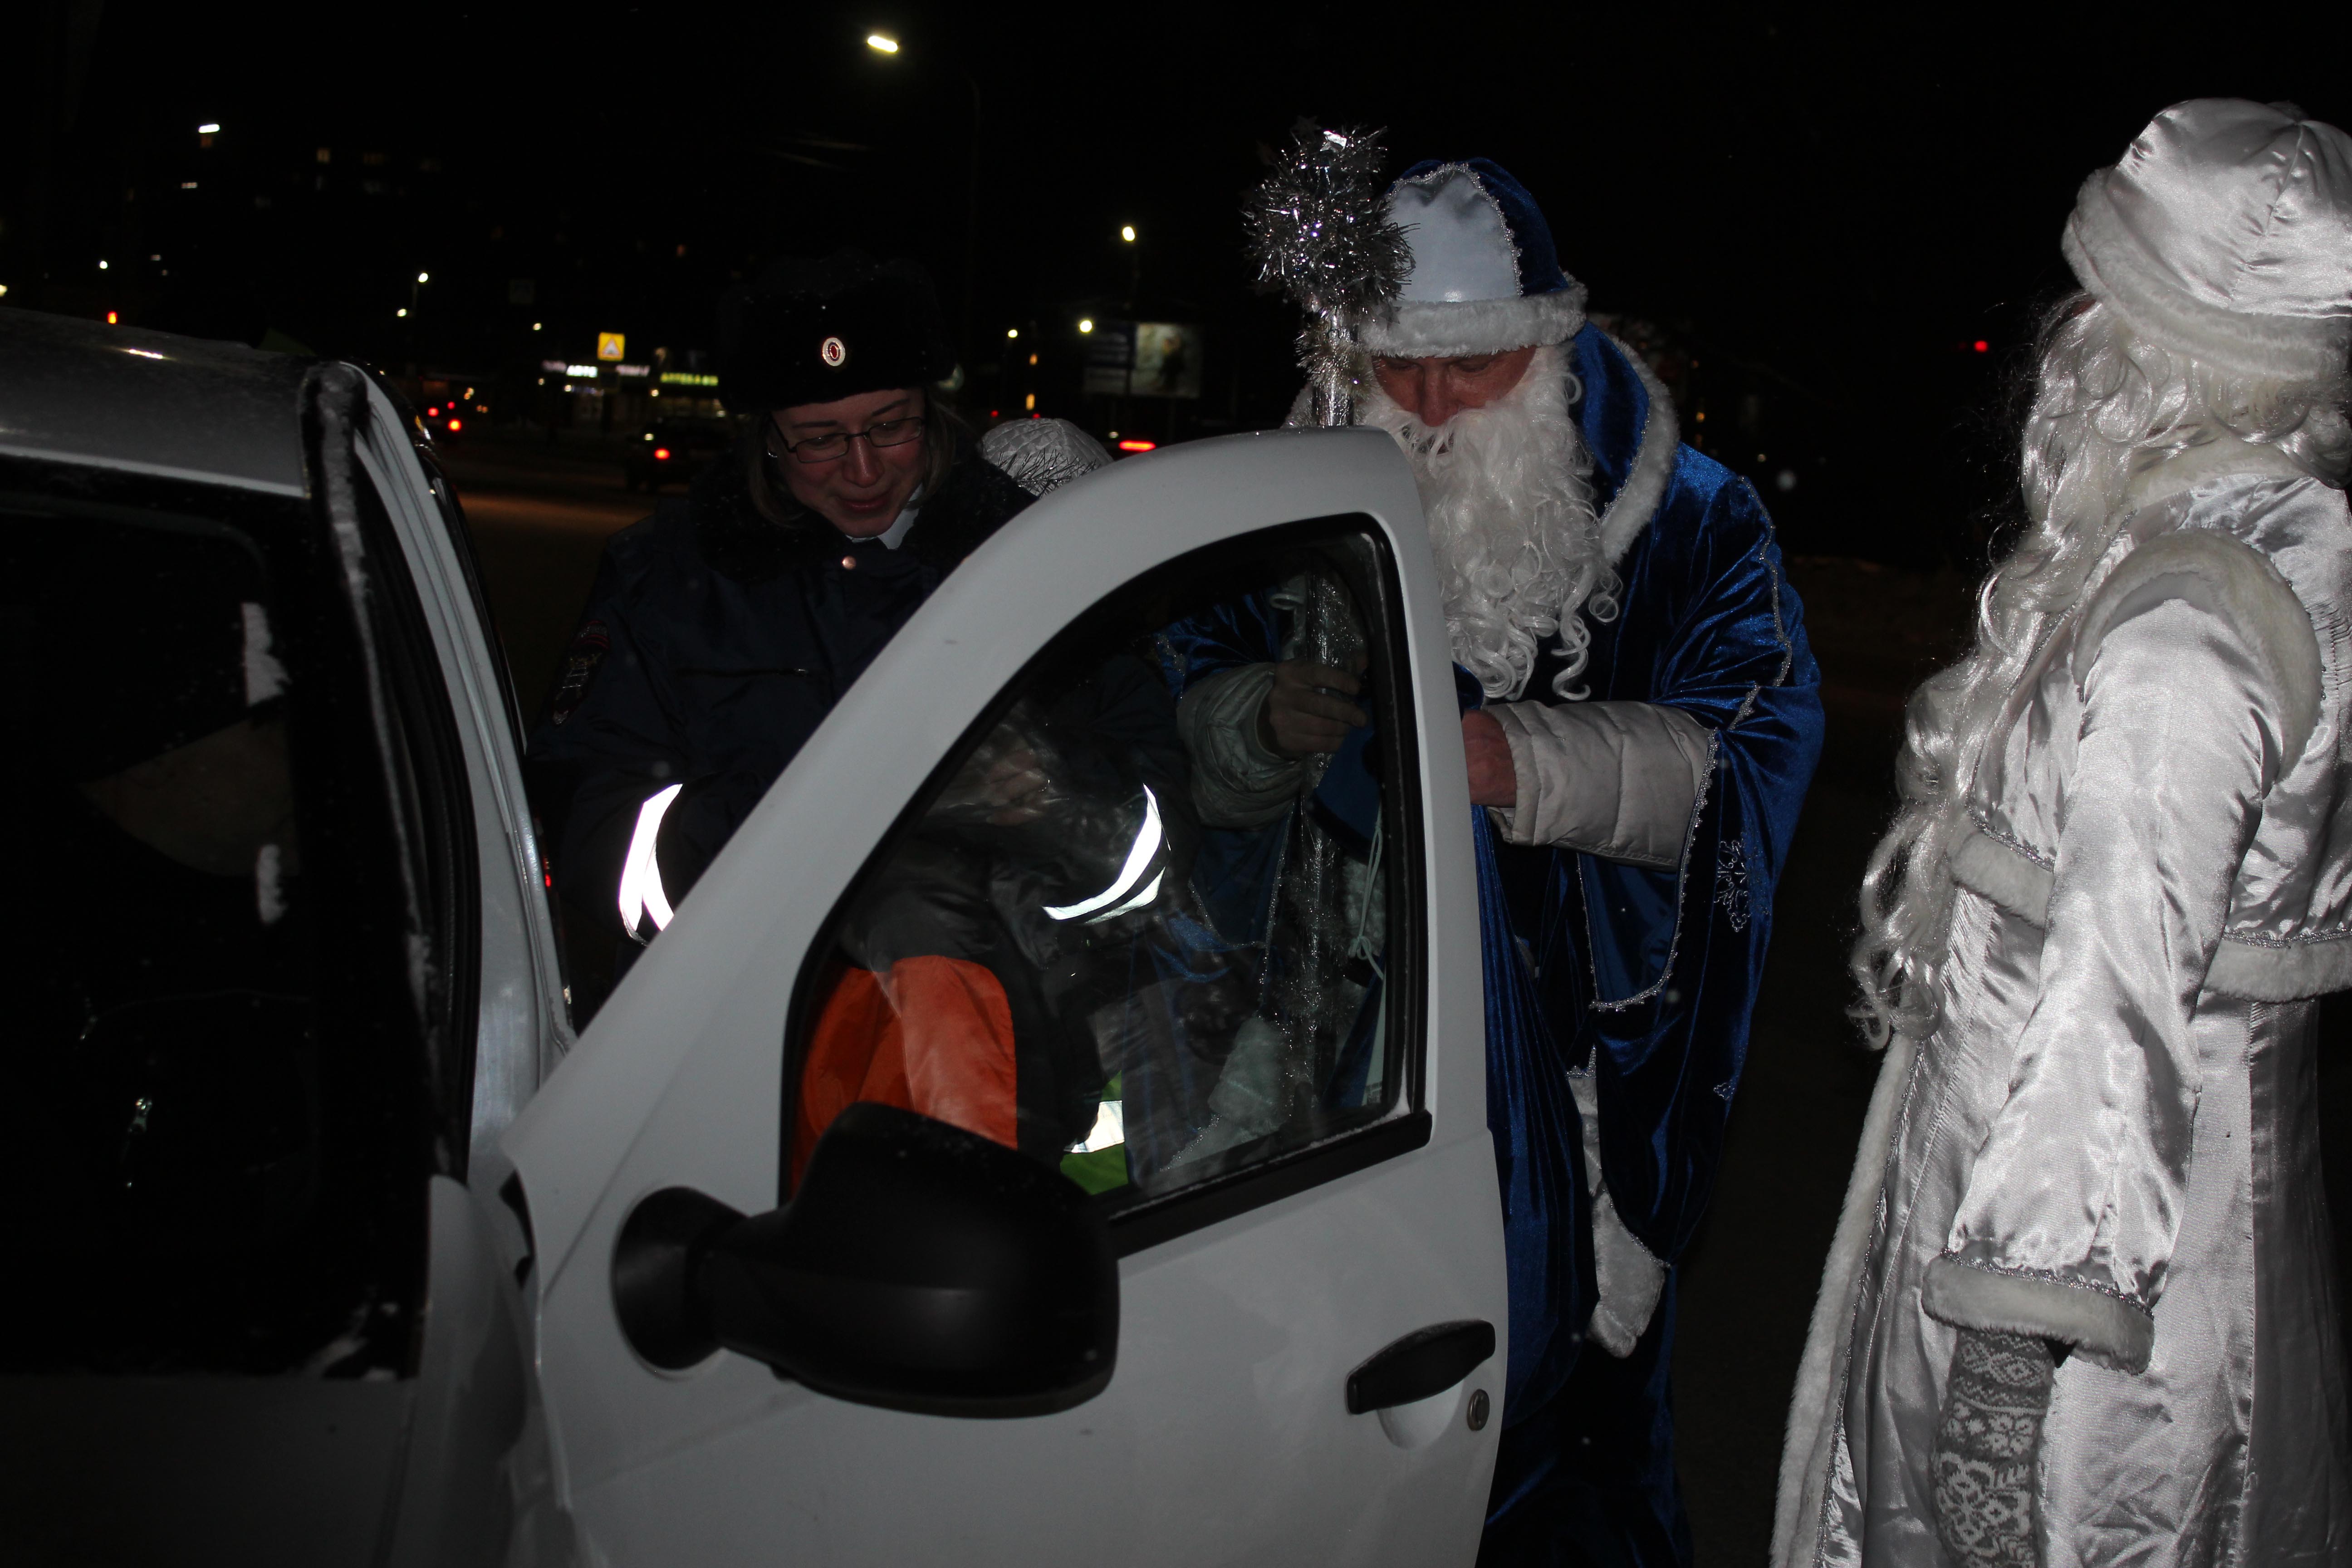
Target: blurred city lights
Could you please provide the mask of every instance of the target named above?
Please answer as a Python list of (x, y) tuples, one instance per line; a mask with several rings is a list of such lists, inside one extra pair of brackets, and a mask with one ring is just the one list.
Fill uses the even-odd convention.
[(536, 321), (532, 323), (531, 330), (536, 332), (542, 330), (543, 323)]
[(1974, 351), (1979, 353), (1989, 353), (1990, 345), (1988, 341), (1980, 339), (1975, 341), (1972, 346)]
[(421, 285), (429, 282), (429, 273), (421, 271), (416, 275), (416, 282)]
[(877, 32), (868, 35), (865, 41), (869, 48), (887, 55), (894, 55), (899, 51), (900, 44), (897, 38), (886, 33)]
[(1122, 226), (1120, 232), (1120, 237), (1123, 241), (1129, 243), (1135, 242), (1137, 238), (1137, 232), (1133, 226)]
[(1018, 328), (1007, 329), (1006, 334), (1007, 340), (1013, 340), (1017, 339), (1019, 335)]
[(106, 314), (106, 323), (110, 325), (119, 323), (119, 315), (117, 311), (110, 310)]
[(396, 310), (396, 318), (404, 319), (410, 313), (406, 308), (401, 308)]
[(1077, 324), (1077, 330), (1082, 334), (1091, 333), (1094, 330), (1095, 322), (1090, 319), (1081, 319)]
[(98, 263), (99, 269), (105, 270), (109, 268), (109, 262), (104, 259), (100, 259)]
[(1156, 449), (1157, 443), (1148, 439), (1128, 438), (1118, 442), (1118, 450), (1127, 453), (1142, 453)]
[(207, 135), (218, 133), (222, 128), (218, 122), (207, 122), (200, 124), (197, 128), (199, 133)]

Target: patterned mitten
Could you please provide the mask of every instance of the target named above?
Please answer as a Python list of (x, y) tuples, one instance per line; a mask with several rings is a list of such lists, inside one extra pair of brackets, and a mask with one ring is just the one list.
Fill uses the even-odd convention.
[(2033, 1505), (2038, 1454), (2054, 1371), (2050, 1345), (2040, 1337), (1962, 1330), (1957, 1339), (1933, 1458), (1937, 1538), (1957, 1564), (2037, 1568), (2041, 1562)]

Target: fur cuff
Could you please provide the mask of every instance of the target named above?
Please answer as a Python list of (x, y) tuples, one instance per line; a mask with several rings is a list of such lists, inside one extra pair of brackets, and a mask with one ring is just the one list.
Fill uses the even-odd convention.
[(1946, 1254), (1930, 1262), (1922, 1289), (1922, 1309), (1931, 1317), (1952, 1327), (2027, 1334), (2063, 1342), (2109, 1369), (2135, 1374), (2146, 1371), (2153, 1347), (2153, 1321), (2149, 1312), (2102, 1290), (2057, 1279), (1996, 1272)]
[(1358, 323), (1359, 344), (1369, 353), (1401, 358), (1442, 357), (1501, 353), (1532, 345), (1559, 344), (1576, 334), (1584, 325), (1587, 291), (1580, 282), (1561, 290), (1514, 299), (1464, 301), (1407, 301), (1396, 303), (1390, 317), (1369, 315)]
[(1950, 855), (1949, 870), (1955, 881), (2039, 928), (2047, 929), (2048, 908), (2053, 886), (2053, 872), (1979, 830), (1971, 832)]

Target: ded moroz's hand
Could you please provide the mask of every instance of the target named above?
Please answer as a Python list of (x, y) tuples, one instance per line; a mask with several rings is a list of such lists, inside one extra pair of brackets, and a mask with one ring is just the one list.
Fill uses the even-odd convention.
[(1368, 716), (1351, 699), (1362, 691), (1360, 678), (1340, 669), (1304, 660), (1289, 660), (1274, 665), (1273, 683), (1257, 716), (1259, 741), (1276, 754), (1295, 759), (1338, 751), (1350, 730), (1369, 723)]
[(1462, 715), (1463, 734), (1472, 803), (1476, 805), (1511, 807), (1517, 804), (1517, 780), (1508, 741), (1498, 721), (1488, 711), (1475, 709)]

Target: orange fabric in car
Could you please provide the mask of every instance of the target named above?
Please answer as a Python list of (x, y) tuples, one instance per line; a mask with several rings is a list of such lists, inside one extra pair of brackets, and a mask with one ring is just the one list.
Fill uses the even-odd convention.
[(1015, 1055), (1010, 1005), (1002, 984), (989, 969), (971, 962), (937, 956), (899, 959), (885, 976), (859, 967), (845, 970), (820, 1011), (803, 1072), (793, 1146), (793, 1176), (795, 1186), (820, 1135), (841, 1110), (861, 1100), (892, 1105), (951, 1123), (1008, 1146), (1017, 1146)]

